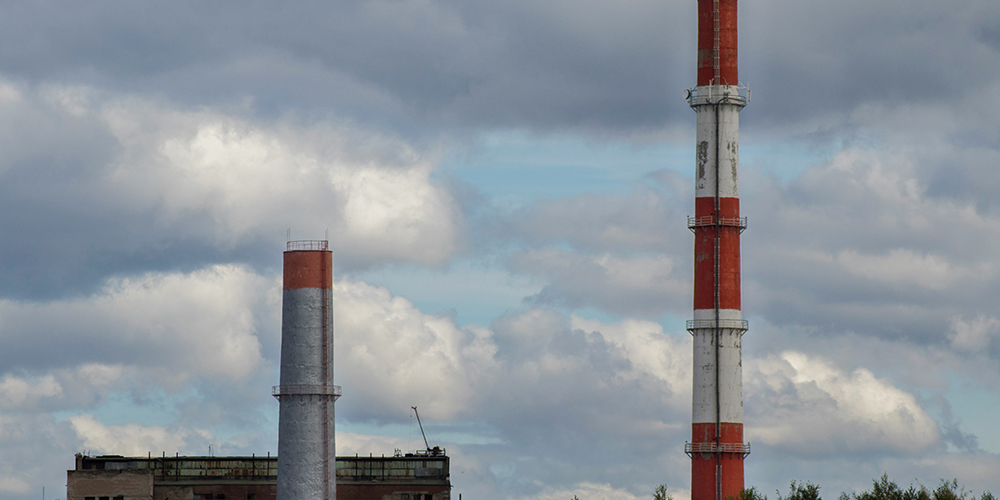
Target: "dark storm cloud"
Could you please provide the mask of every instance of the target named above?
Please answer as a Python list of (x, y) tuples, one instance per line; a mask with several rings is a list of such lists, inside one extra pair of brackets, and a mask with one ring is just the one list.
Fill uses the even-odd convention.
[[(34, 81), (82, 82), (136, 92), (161, 94), (189, 104), (220, 104), (249, 97), (263, 110), (344, 115), (408, 128), (417, 123), (465, 123), (481, 126), (640, 128), (691, 118), (666, 89), (686, 87), (691, 37), (691, 3), (639, 2), (608, 4), (513, 2), (425, 2), (311, 3), (279, 8), (268, 4), (190, 4), (179, 10), (153, 5), (8, 3), (0, 60), (4, 73)], [(751, 126), (755, 116), (805, 120), (873, 100), (896, 102), (938, 100), (976, 90), (975, 83), (994, 78), (993, 28), (983, 22), (992, 7), (983, 2), (948, 6), (924, 2), (906, 6), (866, 2), (808, 4), (775, 1), (742, 6), (744, 74), (759, 90), (747, 114)], [(149, 215), (96, 203), (83, 192), (118, 147), (98, 123), (70, 119), (66, 131), (42, 130), (46, 127), (20, 118), (9, 121), (7, 131), (15, 153), (42, 138), (60, 137), (60, 148), (36, 147), (10, 159), (5, 189), (7, 227), (31, 228), (31, 245), (19, 240), (18, 232), (8, 232), (3, 281), (30, 298), (85, 291), (110, 272), (183, 267), (185, 262), (228, 258), (199, 238), (142, 237)], [(995, 177), (983, 169), (938, 169), (928, 188), (934, 194), (975, 197), (980, 205), (990, 205)], [(529, 235), (559, 218), (553, 207), (538, 207), (521, 224)], [(227, 253), (263, 262), (255, 240)], [(954, 160), (967, 165), (991, 162), (996, 152), (988, 150), (976, 157), (971, 152)], [(617, 227), (655, 220), (630, 217), (626, 209), (604, 216), (625, 218)], [(58, 252), (64, 241), (82, 242), (81, 252)], [(602, 246), (577, 235), (563, 235), (589, 246)], [(568, 224), (585, 236), (597, 234), (583, 226)], [(207, 217), (194, 217), (185, 223), (196, 228)], [(958, 10), (962, 16), (944, 16), (941, 9)], [(631, 230), (657, 234), (646, 225)]]
[[(219, 261), (228, 251), (221, 252), (202, 239), (191, 237), (191, 231), (206, 221), (205, 217), (197, 216), (169, 231), (158, 233), (150, 231), (151, 220), (157, 218), (152, 211), (123, 206), (123, 200), (131, 195), (108, 181), (114, 174), (113, 164), (122, 154), (123, 146), (108, 128), (108, 123), (92, 113), (74, 114), (59, 102), (63, 89), (27, 89), (4, 85), (5, 94), (0, 126), (0, 221), (4, 236), (0, 242), (0, 296), (32, 299), (70, 296), (89, 293), (109, 276), (155, 270), (200, 268), (207, 261)], [(234, 251), (246, 257), (253, 254), (249, 247)]]
[[(282, 6), (261, 2), (169, 5), (98, 3), (84, 5), (29, 2), (4, 4), (0, 68), (8, 77), (91, 84), (139, 93), (150, 93), (193, 104), (239, 103), (248, 98), (264, 113), (293, 112), (316, 116), (340, 115), (411, 132), (428, 127), (439, 130), (459, 126), (547, 129), (582, 128), (627, 132), (689, 121), (679, 92), (694, 82), (694, 2), (463, 2), (414, 0), (399, 2), (308, 2)], [(1000, 15), (996, 3), (979, 0), (960, 2), (799, 2), (774, 0), (741, 4), (742, 79), (753, 84), (756, 104), (747, 118), (777, 125), (790, 119), (803, 121), (843, 112), (867, 102), (941, 102), (975, 91), (998, 76), (997, 27), (987, 21)]]
[(3, 165), (0, 169), (0, 205), (0, 225), (5, 235), (0, 246), (3, 264), (0, 268), (0, 280), (5, 295), (32, 297), (72, 294), (88, 289), (116, 269), (137, 269), (127, 264), (137, 242), (134, 231), (143, 224), (142, 215), (122, 213), (94, 199), (93, 190), (98, 189), (105, 167), (119, 151), (118, 145), (102, 122), (89, 118), (78, 118), (53, 107), (40, 109), (32, 103), (19, 103), (5, 107), (4, 117), (0, 121), (0, 140), (3, 144)]
[[(679, 69), (685, 58), (670, 48), (691, 45), (680, 28), (694, 14), (691, 4), (678, 9), (663, 2), (635, 1), (614, 3), (452, 2), (415, 0), (402, 2), (305, 2), (293, 6), (262, 3), (187, 4), (183, 7), (109, 3), (85, 5), (5, 3), (0, 69), (10, 77), (97, 85), (126, 91), (169, 96), (173, 100), (194, 104), (237, 103), (249, 98), (265, 113), (292, 111), (308, 115), (344, 115), (397, 128), (462, 125), (542, 128), (587, 127), (604, 129), (660, 127), (668, 115), (683, 108), (678, 97), (691, 71)], [(674, 88), (673, 99), (663, 99), (664, 88)]]
[[(5, 236), (0, 242), (0, 297), (34, 300), (88, 295), (112, 276), (125, 276), (154, 271), (193, 271), (214, 263), (243, 262), (261, 269), (274, 269), (281, 263), (273, 248), (280, 248), (287, 228), (298, 238), (318, 237), (324, 227), (331, 228), (340, 272), (382, 264), (387, 251), (404, 259), (438, 265), (462, 244), (463, 223), (447, 189), (430, 178), (433, 155), (394, 137), (352, 128), (283, 121), (254, 123), (211, 111), (171, 109), (140, 98), (112, 98), (93, 88), (50, 85), (26, 86), (0, 80), (0, 228)], [(399, 236), (433, 240), (414, 248), (385, 242)]]
[(990, 29), (983, 26), (984, 20), (998, 18), (1000, 7), (995, 2), (980, 0), (942, 3), (931, 0), (876, 2), (853, 0), (833, 2), (798, 2), (786, 0), (741, 3), (741, 79), (749, 81), (757, 92), (748, 118), (772, 124), (846, 112), (866, 102), (895, 103), (950, 102), (968, 93), (982, 91), (984, 82), (995, 81), (1000, 73), (1000, 53), (981, 42), (980, 38), (989, 39)]
[(980, 147), (971, 147), (955, 151), (946, 158), (929, 159), (928, 195), (945, 198), (950, 198), (960, 202), (972, 204), (977, 211), (986, 214), (1000, 214), (1000, 175), (996, 174), (996, 165), (1000, 164), (1000, 149)]

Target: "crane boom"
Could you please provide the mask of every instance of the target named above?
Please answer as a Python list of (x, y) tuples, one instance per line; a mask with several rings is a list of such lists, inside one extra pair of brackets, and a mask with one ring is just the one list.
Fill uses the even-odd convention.
[(425, 445), (426, 449), (429, 453), (431, 451), (431, 447), (430, 447), (423, 429), (422, 424), (420, 420), (419, 414), (416, 406), (410, 407), (414, 410), (421, 432)]

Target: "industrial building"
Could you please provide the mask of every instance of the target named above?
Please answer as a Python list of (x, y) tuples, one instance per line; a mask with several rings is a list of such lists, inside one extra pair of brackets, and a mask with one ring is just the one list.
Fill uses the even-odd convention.
[[(67, 471), (67, 500), (277, 500), (278, 456), (225, 457), (193, 456), (128, 457), (107, 455), (94, 457), (77, 454), (75, 469)], [(336, 457), (335, 474), (339, 500), (450, 500), (449, 458), (442, 449), (400, 456)]]

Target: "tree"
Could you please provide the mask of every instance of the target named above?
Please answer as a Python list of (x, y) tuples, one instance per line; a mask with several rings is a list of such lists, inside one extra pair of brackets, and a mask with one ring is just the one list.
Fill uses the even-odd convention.
[(911, 485), (907, 490), (903, 490), (893, 481), (889, 480), (887, 474), (883, 474), (882, 478), (873, 481), (873, 486), (871, 490), (853, 494), (849, 497), (846, 493), (841, 495), (841, 500), (846, 500), (850, 499), (857, 500), (931, 500), (930, 496), (927, 490), (922, 487), (918, 489)]
[[(950, 481), (944, 480), (936, 489), (931, 490), (921, 485), (917, 487), (912, 485), (905, 490), (889, 479), (885, 473), (880, 479), (873, 481), (872, 489), (848, 496), (846, 493), (841, 495), (840, 500), (977, 500), (974, 496), (958, 485), (957, 478)], [(996, 500), (992, 493), (988, 491), (982, 493), (980, 500)]]
[(745, 488), (740, 492), (738, 500), (767, 500), (766, 495), (762, 495), (754, 486), (749, 488)]
[[(880, 479), (873, 480), (872, 489), (851, 494), (841, 493), (838, 500), (1000, 500), (989, 491), (984, 491), (977, 497), (958, 484), (957, 479), (943, 480), (937, 488), (932, 490), (922, 485), (912, 486), (904, 490), (896, 482), (889, 480), (886, 473)], [(820, 486), (811, 483), (791, 481), (788, 496), (784, 496), (777, 490), (778, 500), (822, 500), (819, 494)], [(742, 489), (737, 499), (729, 495), (725, 500), (767, 500), (766, 496), (761, 494), (755, 487)], [(654, 500), (664, 500), (658, 493), (665, 494), (665, 486), (661, 485), (654, 493)], [(667, 499), (672, 500), (668, 495)]]
[(660, 484), (655, 488), (652, 496), (654, 500), (673, 500), (673, 496), (666, 492), (666, 488), (665, 484)]
[(802, 483), (798, 483), (795, 481), (791, 481), (788, 497), (783, 497), (779, 491), (777, 492), (778, 496), (778, 500), (821, 500), (819, 493), (819, 486), (808, 482)]
[(964, 489), (964, 487), (960, 488), (958, 487), (957, 478), (949, 482), (947, 480), (943, 480), (941, 485), (938, 488), (934, 490), (933, 495), (934, 500), (966, 500), (968, 494)]

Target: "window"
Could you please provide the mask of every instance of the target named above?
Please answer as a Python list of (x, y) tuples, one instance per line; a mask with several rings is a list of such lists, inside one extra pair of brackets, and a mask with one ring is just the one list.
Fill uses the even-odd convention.
[(124, 500), (124, 495), (118, 495), (113, 498), (113, 500)]
[(98, 500), (110, 500), (110, 497), (106, 496), (102, 496), (98, 498), (100, 499)]
[(201, 497), (207, 500), (212, 500), (213, 498), (213, 494), (205, 494)]
[(216, 499), (219, 500), (225, 500), (226, 497), (225, 494), (218, 494), (217, 496), (216, 494)]
[(86, 500), (96, 500), (96, 498), (92, 496), (88, 496), (83, 498)]
[[(410, 495), (407, 493), (402, 493), (401, 496), (401, 500), (408, 500), (410, 499)], [(90, 499), (88, 500), (93, 500), (91, 499)]]
[(246, 496), (246, 500), (255, 500), (255, 494), (253, 493), (247, 493)]

